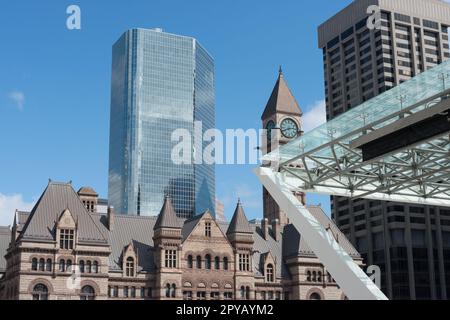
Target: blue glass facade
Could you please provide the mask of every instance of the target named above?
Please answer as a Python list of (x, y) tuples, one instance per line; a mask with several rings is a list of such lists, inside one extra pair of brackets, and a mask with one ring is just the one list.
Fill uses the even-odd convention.
[(164, 195), (168, 193), (172, 198), (175, 209), (180, 217), (189, 217), (204, 212), (207, 208), (214, 214), (215, 192), (215, 169), (213, 165), (199, 164), (174, 164), (171, 159), (172, 149), (175, 143), (171, 141), (172, 132), (177, 129), (187, 129), (194, 137), (194, 121), (202, 121), (203, 132), (215, 126), (214, 61), (194, 38), (168, 34), (157, 30), (133, 29), (124, 33), (113, 47), (109, 171), (109, 202), (120, 214), (157, 215), (162, 207)]

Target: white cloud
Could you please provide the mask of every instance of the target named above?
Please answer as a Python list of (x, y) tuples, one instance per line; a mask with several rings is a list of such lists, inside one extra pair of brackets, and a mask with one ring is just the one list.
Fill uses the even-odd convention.
[(325, 100), (318, 100), (320, 101), (316, 101), (313, 105), (308, 108), (305, 109), (308, 110), (304, 113), (303, 118), (303, 129), (306, 133), (307, 132), (317, 127), (326, 122), (326, 105)]
[(12, 99), (12, 101), (20, 111), (22, 111), (24, 107), (25, 101), (25, 94), (21, 91), (16, 90), (9, 92), (8, 96), (11, 101)]
[(30, 211), (34, 204), (32, 203), (26, 202), (21, 194), (5, 195), (0, 192), (0, 225), (5, 226), (12, 225), (14, 219), (14, 215), (16, 210)]

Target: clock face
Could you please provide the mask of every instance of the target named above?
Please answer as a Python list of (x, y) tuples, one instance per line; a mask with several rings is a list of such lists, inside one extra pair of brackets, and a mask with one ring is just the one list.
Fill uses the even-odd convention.
[(284, 137), (291, 139), (296, 137), (298, 134), (298, 127), (295, 121), (289, 118), (287, 118), (281, 122), (281, 131)]
[(275, 123), (273, 121), (269, 121), (266, 126), (267, 134), (267, 138), (269, 143), (270, 142), (272, 138), (272, 131), (275, 127)]

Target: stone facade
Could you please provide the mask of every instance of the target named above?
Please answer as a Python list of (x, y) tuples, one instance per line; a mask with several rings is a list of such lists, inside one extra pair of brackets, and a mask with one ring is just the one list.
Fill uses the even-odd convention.
[[(118, 216), (109, 210), (107, 215), (89, 211), (70, 184), (50, 182), (37, 204), (30, 213), (16, 212), (7, 251), (3, 253), (6, 263), (5, 275), (0, 281), (0, 298), (13, 300), (46, 299), (56, 300), (73, 299), (145, 299), (158, 300), (173, 299), (177, 300), (218, 299), (344, 299), (344, 294), (291, 225), (281, 226), (277, 220), (270, 226), (267, 220), (248, 222), (240, 202), (237, 207), (230, 223), (219, 222), (208, 212), (188, 220), (178, 219), (168, 197), (158, 217)], [(319, 207), (309, 207), (310, 211), (325, 225), (333, 224)], [(357, 263), (361, 263), (360, 256), (341, 234), (340, 243), (354, 258)]]

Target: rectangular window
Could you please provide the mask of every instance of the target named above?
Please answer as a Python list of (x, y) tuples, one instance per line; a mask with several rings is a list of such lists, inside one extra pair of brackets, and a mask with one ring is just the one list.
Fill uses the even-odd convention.
[(123, 290), (123, 294), (125, 298), (128, 298), (129, 294), (129, 290), (128, 286), (125, 286)]
[(177, 262), (177, 251), (175, 250), (165, 250), (165, 267), (168, 268), (176, 268)]
[(60, 248), (62, 249), (69, 250), (73, 249), (74, 245), (74, 230), (68, 229), (61, 229), (60, 232)]
[(239, 270), (242, 271), (250, 271), (250, 267), (249, 254), (239, 254)]
[(436, 22), (424, 19), (423, 22), (423, 26), (425, 27), (434, 29), (439, 30), (439, 24)]
[(205, 222), (205, 236), (207, 237), (211, 237), (211, 222)]
[(407, 15), (396, 13), (394, 14), (395, 20), (396, 20), (404, 22), (406, 22), (410, 23), (411, 21), (411, 17)]

